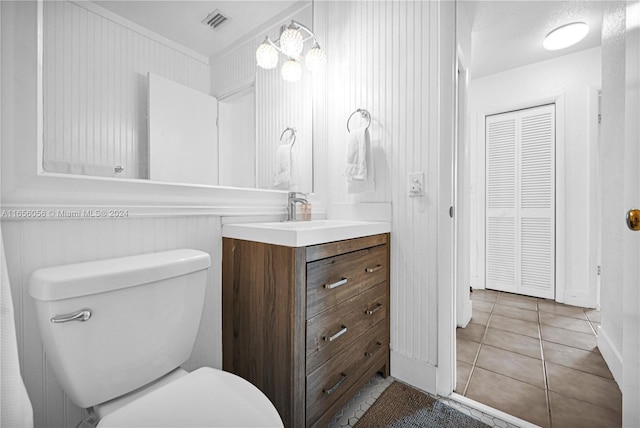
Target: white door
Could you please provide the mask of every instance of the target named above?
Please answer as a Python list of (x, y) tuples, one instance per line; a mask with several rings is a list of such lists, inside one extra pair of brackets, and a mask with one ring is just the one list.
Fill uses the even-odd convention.
[(148, 107), (149, 143), (149, 161), (150, 179), (154, 181), (214, 185), (218, 185), (218, 148), (216, 123), (217, 111), (217, 100), (213, 97), (168, 79), (149, 73), (149, 103)]
[(555, 298), (555, 105), (551, 104), (517, 111), (487, 116), (485, 129), (486, 153), (486, 288), (551, 299)]
[[(623, 427), (640, 427), (640, 231), (633, 231), (626, 229), (623, 235), (624, 252), (623, 319), (623, 380), (622, 384), (623, 400)], [(626, 51), (625, 149), (624, 182), (625, 189), (624, 196), (626, 210), (634, 208), (640, 209), (640, 133), (639, 121), (640, 113), (640, 1), (627, 2)], [(620, 213), (620, 221), (624, 221), (622, 217), (624, 213)]]
[(219, 185), (224, 186), (256, 188), (256, 161), (255, 102), (255, 90), (253, 85), (240, 92), (218, 100), (218, 139), (221, 143), (219, 147)]

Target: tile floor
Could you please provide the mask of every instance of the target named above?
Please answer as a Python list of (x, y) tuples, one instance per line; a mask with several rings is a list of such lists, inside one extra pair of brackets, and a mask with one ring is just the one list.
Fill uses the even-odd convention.
[(543, 427), (620, 427), (622, 395), (596, 345), (596, 335), (600, 320), (600, 311), (564, 305), (547, 300), (487, 290), (476, 290), (471, 293), (473, 304), (472, 320), (466, 328), (457, 330), (457, 379), (456, 392), (477, 401)]
[[(384, 378), (379, 374), (375, 374), (368, 382), (334, 417), (332, 421), (327, 425), (327, 428), (342, 428), (353, 427), (359, 419), (369, 408), (381, 394), (394, 380), (392, 377)], [(518, 428), (500, 419), (486, 414), (482, 412), (450, 399), (430, 395), (434, 398), (439, 398), (442, 402), (467, 415), (482, 421), (490, 427), (507, 428)]]

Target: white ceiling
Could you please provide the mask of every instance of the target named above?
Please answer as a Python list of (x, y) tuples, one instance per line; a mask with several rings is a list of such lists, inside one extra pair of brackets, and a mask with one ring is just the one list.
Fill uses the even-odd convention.
[[(309, 4), (311, 0), (296, 0), (278, 1), (256, 0), (215, 1), (205, 0), (159, 0), (155, 1), (143, 0), (102, 0), (95, 3), (135, 23), (208, 57), (215, 55), (236, 41), (256, 32), (266, 22), (273, 22), (280, 17), (284, 17)], [(231, 19), (217, 30), (212, 30), (200, 22), (217, 8)]]
[[(487, 75), (595, 47), (601, 45), (602, 12), (604, 1), (544, 1), (540, 0), (516, 1), (466, 1), (460, 2), (472, 27), (472, 55), (470, 68), (472, 78), (479, 78)], [(574, 46), (558, 51), (546, 51), (542, 46), (543, 39), (551, 31), (559, 26), (576, 21), (583, 21), (589, 25), (590, 31), (586, 38)]]

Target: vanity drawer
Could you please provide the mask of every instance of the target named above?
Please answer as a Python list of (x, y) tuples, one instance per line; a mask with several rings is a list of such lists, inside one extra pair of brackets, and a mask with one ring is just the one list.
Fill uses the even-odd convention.
[(386, 323), (382, 322), (378, 324), (366, 334), (362, 336), (349, 347), (307, 376), (306, 381), (306, 399), (307, 407), (306, 412), (307, 426), (312, 426), (335, 403), (341, 398), (372, 368), (384, 365), (387, 360), (388, 352), (389, 335)]
[(366, 291), (339, 305), (334, 307), (307, 321), (306, 362), (306, 373), (310, 373), (325, 362), (345, 349), (349, 349), (354, 340), (387, 317), (388, 307), (387, 289), (389, 285), (385, 282)]
[(324, 311), (370, 288), (387, 280), (389, 270), (388, 245), (381, 245), (312, 262), (307, 263), (307, 320)]

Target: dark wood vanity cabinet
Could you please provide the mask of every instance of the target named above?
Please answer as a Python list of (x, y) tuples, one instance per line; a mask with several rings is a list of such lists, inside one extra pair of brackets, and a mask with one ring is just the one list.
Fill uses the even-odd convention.
[(324, 426), (335, 413), (379, 370), (387, 377), (389, 370), (389, 295), (390, 234), (382, 234), (347, 240), (295, 248), (223, 237), (222, 301), (223, 315), (223, 369), (247, 379), (264, 392), (275, 405), (287, 428)]

